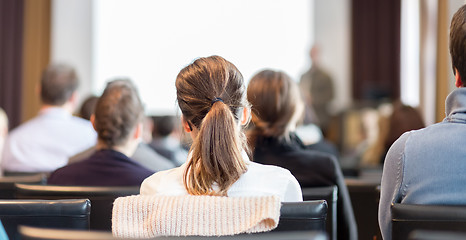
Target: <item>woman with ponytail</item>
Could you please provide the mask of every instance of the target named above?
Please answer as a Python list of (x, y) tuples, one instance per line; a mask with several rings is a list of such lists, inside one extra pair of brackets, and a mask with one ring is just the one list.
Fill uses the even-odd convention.
[(335, 157), (329, 154), (306, 149), (305, 146), (294, 132), (296, 125), (302, 115), (304, 107), (297, 84), (285, 73), (271, 70), (263, 70), (255, 75), (250, 81), (247, 91), (247, 99), (251, 103), (252, 121), (253, 125), (248, 133), (248, 139), (253, 151), (253, 162), (278, 166), (288, 169), (297, 179), (302, 187), (314, 187), (338, 185), (337, 217), (337, 239), (344, 239), (357, 240), (356, 224), (348, 192), (341, 169)]
[(182, 124), (185, 131), (191, 134), (193, 142), (187, 162), (178, 168), (159, 172), (146, 179), (141, 186), (141, 195), (157, 194), (162, 195), (188, 195), (241, 196), (253, 196), (276, 195), (280, 197), (282, 201), (301, 201), (302, 197), (299, 184), (289, 171), (279, 167), (263, 165), (250, 161), (246, 153), (247, 145), (245, 136), (242, 129), (249, 119), (249, 109), (245, 94), (245, 88), (242, 75), (234, 65), (221, 57), (215, 56), (197, 59), (191, 64), (181, 70), (176, 79), (177, 100), (182, 113)]

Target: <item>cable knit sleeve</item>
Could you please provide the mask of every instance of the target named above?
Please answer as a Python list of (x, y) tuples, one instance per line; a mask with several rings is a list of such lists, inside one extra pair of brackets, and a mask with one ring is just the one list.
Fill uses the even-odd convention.
[(381, 186), (381, 194), (379, 206), (379, 225), (381, 230), (382, 236), (384, 240), (391, 240), (391, 204), (401, 202), (402, 197), (401, 188), (403, 180), (404, 160), (405, 156), (404, 152), (406, 143), (410, 135), (409, 132), (402, 135), (390, 148), (387, 154), (384, 165)]

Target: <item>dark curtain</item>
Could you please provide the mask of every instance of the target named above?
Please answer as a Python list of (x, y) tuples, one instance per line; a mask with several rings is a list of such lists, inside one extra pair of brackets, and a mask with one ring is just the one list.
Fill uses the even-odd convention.
[(401, 0), (352, 0), (352, 27), (353, 31), (352, 42), (352, 91), (354, 100), (378, 100), (384, 98), (398, 99), (400, 94), (400, 32), (401, 10)]
[(10, 122), (10, 129), (20, 124), (21, 120), (21, 94), (22, 88), (21, 84), (22, 80), (22, 45), (23, 23), (23, 16), (24, 0), (0, 0), (0, 107), (6, 111)]

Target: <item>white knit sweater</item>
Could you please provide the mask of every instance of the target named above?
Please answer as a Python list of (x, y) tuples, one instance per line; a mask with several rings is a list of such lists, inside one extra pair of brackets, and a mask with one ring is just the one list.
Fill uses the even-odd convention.
[(112, 232), (115, 237), (130, 238), (149, 238), (159, 236), (187, 236), (191, 235), (204, 236), (217, 236), (270, 231), (278, 225), (281, 204), (278, 196), (247, 197), (191, 196), (138, 196), (119, 197), (114, 203), (112, 219)]

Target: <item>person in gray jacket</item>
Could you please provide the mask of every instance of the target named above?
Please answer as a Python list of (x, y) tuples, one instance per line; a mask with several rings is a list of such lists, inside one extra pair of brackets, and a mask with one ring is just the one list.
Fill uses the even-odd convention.
[(466, 20), (466, 5), (464, 5), (453, 16), (450, 29), (450, 51), (457, 89), (450, 93), (446, 100), (446, 116), (443, 121), (425, 128), (404, 133), (390, 148), (385, 160), (381, 188), (381, 196), (379, 208), (379, 223), (383, 239), (388, 240), (392, 239), (391, 232), (391, 203), (438, 205), (466, 205), (466, 149), (463, 144), (466, 134), (466, 66)]

